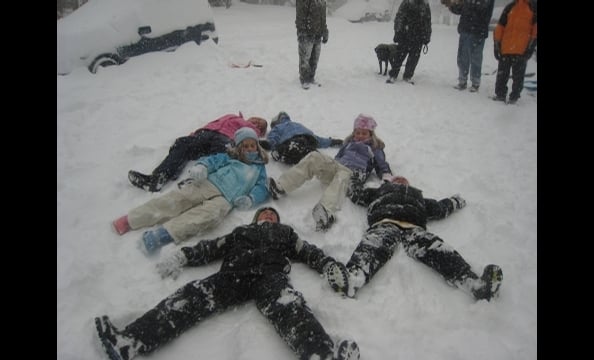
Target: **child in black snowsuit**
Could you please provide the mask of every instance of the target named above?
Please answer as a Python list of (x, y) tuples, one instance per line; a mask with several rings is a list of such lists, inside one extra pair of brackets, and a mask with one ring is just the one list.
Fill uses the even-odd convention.
[(291, 227), (280, 223), (278, 214), (274, 208), (262, 208), (257, 211), (251, 224), (236, 227), (231, 233), (215, 239), (201, 241), (193, 247), (184, 247), (157, 266), (162, 277), (171, 276), (175, 279), (184, 266), (200, 266), (218, 259), (223, 259), (220, 271), (202, 280), (191, 281), (163, 300), (153, 308), (121, 330), (116, 329), (107, 316), (95, 319), (98, 334), (110, 360), (130, 360), (138, 354), (146, 355), (178, 336), (192, 326), (213, 314), (254, 299), (258, 309), (274, 326), (279, 334), (301, 360), (316, 358), (325, 360), (342, 359), (359, 359), (359, 349), (354, 341), (342, 340), (334, 351), (334, 343), (306, 304), (302, 294), (293, 288), (288, 277), (291, 267), (290, 259), (303, 262), (320, 273), (335, 260), (314, 245), (300, 239)]
[(378, 188), (363, 188), (363, 182), (354, 181), (348, 195), (354, 203), (368, 207), (367, 216), (369, 227), (345, 267), (342, 263), (335, 263), (327, 267), (326, 276), (333, 289), (350, 297), (354, 297), (356, 292), (369, 281), (393, 255), (399, 243), (403, 246), (408, 255), (430, 267), (443, 276), (448, 283), (471, 293), (477, 300), (484, 299), (489, 300), (497, 295), (502, 281), (502, 271), (498, 265), (487, 265), (480, 279), (459, 253), (437, 236), (426, 231), (427, 220), (443, 219), (456, 210), (463, 208), (466, 204), (465, 200), (458, 195), (440, 200), (424, 198), (420, 190), (408, 185), (408, 181), (402, 177), (394, 177), (391, 182), (385, 182)]

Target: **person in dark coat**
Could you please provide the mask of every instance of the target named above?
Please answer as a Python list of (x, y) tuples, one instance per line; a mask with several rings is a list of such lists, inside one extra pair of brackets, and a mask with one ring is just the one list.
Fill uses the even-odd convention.
[(471, 82), (470, 92), (477, 92), (480, 86), (482, 65), (484, 44), (489, 32), (488, 28), (492, 15), (494, 7), (494, 0), (442, 0), (441, 2), (448, 7), (453, 14), (460, 15), (459, 23), (457, 28), (459, 35), (459, 40), (457, 56), (457, 64), (459, 72), (458, 79), (458, 84), (453, 87), (458, 90), (463, 90), (467, 88), (467, 81), (469, 74)]
[(396, 53), (394, 57), (390, 59), (391, 64), (390, 77), (386, 82), (391, 83), (395, 82), (397, 78), (403, 62), (407, 58), (405, 69), (403, 76), (403, 80), (407, 82), (412, 82), (412, 78), (420, 57), (423, 46), (427, 46), (430, 41), (431, 35), (431, 14), (429, 5), (427, 0), (403, 0), (394, 19), (394, 41), (397, 45)]
[(327, 44), (329, 34), (326, 21), (326, 0), (296, 0), (296, 18), (295, 22), (297, 31), (299, 62), (299, 71), (300, 81), (303, 89), (308, 89), (313, 85), (320, 85), (315, 79), (316, 71), (321, 51), (321, 43)]
[(266, 134), (267, 126), (267, 121), (259, 117), (251, 117), (245, 120), (240, 112), (239, 115), (228, 114), (210, 122), (201, 128), (196, 130), (187, 136), (177, 138), (169, 150), (168, 154), (149, 176), (134, 170), (129, 170), (128, 179), (133, 186), (152, 192), (159, 192), (168, 181), (177, 179), (188, 162), (204, 156), (220, 153), (225, 153), (232, 142), (234, 134), (237, 130), (243, 127), (249, 127), (257, 133), (258, 137), (262, 137)]
[(489, 300), (498, 295), (502, 279), (502, 271), (498, 265), (487, 265), (480, 278), (459, 253), (437, 236), (426, 230), (427, 220), (436, 220), (445, 218), (466, 205), (465, 200), (458, 195), (440, 200), (424, 198), (421, 190), (410, 186), (405, 178), (397, 176), (389, 182), (385, 182), (378, 188), (363, 188), (363, 183), (355, 180), (348, 194), (355, 204), (366, 206), (369, 227), (346, 265), (337, 262), (327, 266), (326, 276), (333, 290), (353, 298), (357, 291), (371, 280), (378, 271), (393, 255), (398, 245), (402, 245), (408, 255), (437, 271), (449, 284), (460, 288), (468, 292), (478, 300), (484, 299)]
[(191, 281), (160, 302), (155, 307), (120, 330), (113, 325), (107, 316), (95, 318), (97, 333), (106, 352), (111, 360), (129, 360), (138, 355), (147, 355), (211, 315), (253, 299), (260, 312), (274, 325), (278, 333), (300, 359), (347, 360), (359, 359), (359, 349), (355, 341), (344, 340), (335, 345), (306, 303), (302, 294), (293, 288), (288, 277), (291, 267), (291, 260), (303, 262), (321, 274), (334, 260), (317, 247), (301, 239), (292, 227), (280, 223), (280, 216), (274, 208), (266, 207), (257, 210), (251, 224), (236, 227), (231, 233), (215, 239), (199, 241), (195, 246), (182, 248), (157, 266), (162, 277), (177, 277), (184, 267), (204, 265), (222, 258), (222, 264), (218, 272), (204, 279)]
[(530, 0), (515, 0), (504, 7), (497, 25), (493, 32), (495, 58), (499, 61), (496, 80), (494, 101), (506, 101), (508, 89), (507, 84), (510, 77), (510, 70), (512, 77), (512, 86), (508, 103), (513, 104), (517, 102), (524, 86), (524, 80), (527, 62), (534, 52), (537, 44), (537, 12), (536, 3)]
[(274, 160), (290, 165), (296, 164), (309, 153), (319, 148), (339, 147), (343, 144), (343, 140), (329, 137), (321, 137), (300, 123), (292, 121), (287, 112), (281, 112), (271, 119), (271, 130), (268, 134), (266, 140), (260, 140), (261, 147), (271, 151), (271, 155)]

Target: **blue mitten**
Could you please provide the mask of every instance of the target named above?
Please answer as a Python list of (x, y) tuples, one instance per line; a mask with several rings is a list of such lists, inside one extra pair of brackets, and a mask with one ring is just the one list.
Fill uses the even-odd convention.
[(240, 210), (246, 210), (252, 207), (253, 202), (250, 196), (240, 196), (234, 200), (233, 205)]

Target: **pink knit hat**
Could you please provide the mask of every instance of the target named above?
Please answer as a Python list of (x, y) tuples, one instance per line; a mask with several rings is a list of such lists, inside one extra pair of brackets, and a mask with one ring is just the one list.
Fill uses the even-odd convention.
[(354, 129), (366, 129), (372, 131), (377, 127), (377, 124), (375, 120), (371, 116), (362, 114), (359, 114), (355, 120), (354, 123)]

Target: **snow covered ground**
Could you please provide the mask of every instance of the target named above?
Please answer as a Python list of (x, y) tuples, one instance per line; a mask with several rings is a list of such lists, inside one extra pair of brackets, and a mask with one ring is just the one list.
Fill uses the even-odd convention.
[[(458, 37), (455, 26), (435, 25), (428, 53), (421, 57), (412, 85), (399, 81), (392, 85), (384, 84), (373, 49), (379, 43), (391, 43), (393, 23), (351, 23), (342, 18), (328, 17), (329, 43), (324, 45), (316, 78), (323, 86), (305, 91), (299, 87), (294, 8), (234, 3), (230, 9), (214, 8), (219, 44), (209, 41), (199, 46), (189, 42), (174, 52), (153, 53), (130, 59), (126, 64), (102, 69), (94, 76), (83, 67), (57, 79), (57, 358), (63, 360), (106, 360), (95, 333), (93, 318), (107, 313), (117, 326), (124, 326), (188, 281), (205, 277), (218, 270), (219, 264), (185, 270), (177, 280), (161, 280), (154, 265), (177, 249), (173, 244), (165, 247), (159, 256), (148, 258), (137, 248), (142, 231), (134, 231), (120, 237), (111, 230), (110, 221), (157, 195), (132, 187), (127, 180), (128, 169), (150, 172), (166, 154), (173, 141), (223, 114), (240, 111), (246, 116), (259, 115), (269, 119), (281, 110), (323, 136), (347, 137), (359, 112), (375, 116), (378, 136), (386, 142), (386, 154), (395, 174), (404, 175), (428, 197), (441, 198), (460, 192), (469, 205), (445, 220), (429, 223), (428, 228), (458, 250), (479, 274), (487, 263), (500, 264), (505, 275), (499, 299), (477, 302), (460, 290), (448, 286), (438, 274), (399, 251), (355, 299), (344, 299), (334, 293), (319, 275), (302, 264), (294, 264), (290, 278), (329, 333), (335, 338), (350, 337), (358, 342), (363, 360), (516, 360), (537, 359), (537, 97), (524, 91), (516, 106), (492, 101), (495, 75), (484, 75), (479, 93), (453, 90), (457, 78), (456, 55)], [(227, 360), (272, 360), (296, 358), (251, 302), (199, 324), (148, 357), (154, 360), (208, 359)], [(338, 259), (347, 261), (366, 227), (365, 210), (345, 201), (335, 226), (326, 233), (316, 233), (310, 211), (320, 197), (321, 184), (314, 180), (280, 201), (267, 203), (278, 209), (284, 222), (294, 226), (304, 239), (313, 242)], [(254, 211), (233, 211), (221, 226), (202, 237), (211, 239), (251, 220)], [(483, 72), (490, 74), (496, 69), (491, 35), (485, 44)], [(269, 175), (278, 176), (286, 167), (272, 161), (267, 168)], [(241, 69), (228, 66), (251, 61), (264, 66)], [(536, 63), (530, 59), (528, 72), (536, 72)], [(332, 157), (337, 149), (324, 149)], [(369, 185), (380, 184), (374, 176)], [(172, 182), (163, 192), (173, 189)]]

